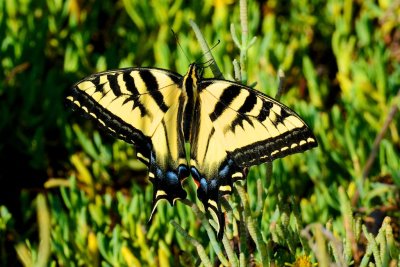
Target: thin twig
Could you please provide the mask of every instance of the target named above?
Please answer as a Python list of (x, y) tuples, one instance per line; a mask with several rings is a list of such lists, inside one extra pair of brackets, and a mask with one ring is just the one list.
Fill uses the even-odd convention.
[(308, 240), (310, 247), (317, 256), (319, 253), (319, 247), (316, 246), (315, 240), (313, 240), (313, 236), (311, 234), (312, 229), (316, 232), (320, 231), (323, 235), (329, 242), (330, 245), (333, 250), (339, 252), (337, 256), (338, 256), (337, 261), (339, 262), (336, 262), (337, 266), (348, 266), (344, 258), (343, 251), (343, 246), (342, 244), (332, 232), (325, 228), (319, 223), (314, 223), (307, 225), (301, 232), (302, 237), (303, 237), (307, 240)]
[(340, 210), (341, 210), (345, 232), (345, 238), (344, 255), (347, 262), (350, 263), (352, 256), (353, 256), (355, 264), (358, 265), (359, 263), (359, 253), (354, 231), (354, 222), (353, 212), (351, 206), (350, 201), (343, 187), (339, 187), (338, 191), (339, 195)]
[(239, 263), (238, 264), (238, 259), (236, 254), (235, 253), (227, 236), (226, 233), (224, 233), (222, 241), (225, 249), (225, 251), (229, 260), (229, 262), (230, 266), (235, 267), (237, 267)]
[[(366, 164), (365, 165), (362, 175), (363, 179), (365, 179), (368, 175), (374, 161), (378, 152), (379, 146), (387, 131), (390, 124), (394, 118), (399, 108), (398, 107), (398, 101), (395, 101), (392, 105), (389, 112), (384, 124), (381, 130), (374, 140), (373, 147), (370, 154)], [(396, 97), (400, 99), (400, 88), (397, 93)]]
[(235, 81), (240, 82), (242, 81), (242, 78), (240, 68), (239, 62), (235, 59), (233, 60), (234, 72)]
[(279, 69), (278, 72), (279, 83), (277, 92), (275, 96), (275, 98), (278, 102), (283, 94), (284, 90), (285, 75), (283, 71), (284, 70)]
[[(386, 133), (388, 129), (390, 124), (393, 120), (399, 108), (400, 93), (400, 89), (399, 89), (395, 98), (394, 102), (391, 107), (384, 123), (381, 130), (376, 137), (373, 144), (371, 152), (365, 165), (362, 174), (362, 181), (364, 181), (368, 175), (375, 160), (379, 149), (380, 144)], [(352, 199), (352, 203), (354, 206), (358, 202), (359, 196), (359, 191), (357, 190), (354, 195)]]
[(247, 245), (247, 235), (245, 217), (244, 212), (244, 208), (241, 201), (237, 207), (237, 208), (239, 215), (239, 220), (238, 218), (239, 226), (239, 249), (240, 253), (239, 258), (239, 262), (240, 266), (246, 266), (246, 264), (248, 260), (249, 253)]

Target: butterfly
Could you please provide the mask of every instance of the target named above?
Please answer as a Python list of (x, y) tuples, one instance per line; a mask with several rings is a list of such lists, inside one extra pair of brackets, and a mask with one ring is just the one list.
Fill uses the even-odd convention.
[[(222, 195), (231, 194), (234, 181), (246, 178), (247, 167), (274, 160), (290, 154), (304, 151), (317, 146), (317, 140), (305, 122), (292, 110), (281, 103), (254, 89), (228, 80), (202, 78), (202, 67), (192, 63), (184, 77), (172, 71), (155, 68), (129, 68), (107, 71), (91, 75), (76, 83), (67, 99), (72, 105), (92, 117), (106, 132), (135, 146), (138, 159), (147, 165), (149, 179), (153, 185), (153, 204), (151, 218), (160, 200), (166, 199), (173, 206), (178, 199), (184, 199), (188, 196), (181, 183), (190, 175), (197, 186), (197, 196), (207, 210), (217, 217), (218, 238), (222, 237), (225, 222), (220, 202)], [(185, 143), (190, 145), (190, 155), (186, 156)]]

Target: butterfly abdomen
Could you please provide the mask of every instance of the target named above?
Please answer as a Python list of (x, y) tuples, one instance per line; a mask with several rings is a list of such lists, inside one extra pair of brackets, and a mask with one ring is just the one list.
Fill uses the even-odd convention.
[(185, 95), (185, 102), (186, 100), (184, 111), (183, 118), (183, 125), (185, 140), (188, 142), (190, 138), (190, 134), (193, 120), (196, 119), (195, 108), (195, 104), (197, 99), (198, 93), (197, 88), (198, 88), (197, 84), (199, 80), (199, 75), (198, 70), (195, 64), (191, 64), (187, 73), (183, 78), (182, 83), (182, 94)]

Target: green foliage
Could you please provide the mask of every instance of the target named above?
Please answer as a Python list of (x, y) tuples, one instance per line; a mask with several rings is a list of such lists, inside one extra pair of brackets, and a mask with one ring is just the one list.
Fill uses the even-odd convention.
[[(242, 3), (231, 1), (102, 1), (101, 5), (92, 1), (0, 0), (0, 124), (0, 265), (8, 266), (22, 263), (26, 266), (166, 266), (221, 265), (294, 266), (330, 266), (333, 262), (338, 266), (396, 266), (400, 260), (399, 228), (400, 214), (400, 142), (399, 133), (400, 83), (399, 32), (400, 5), (399, 1), (280, 1), (250, 1), (247, 8)], [(162, 202), (151, 224), (147, 223), (153, 193), (147, 179), (145, 166), (136, 159), (134, 147), (100, 134), (90, 121), (70, 113), (64, 106), (63, 100), (70, 86), (86, 75), (107, 69), (131, 66), (155, 66), (185, 72), (190, 61), (206, 62), (211, 55), (204, 47), (205, 40), (210, 46), (220, 42), (211, 52), (225, 79), (237, 79), (275, 97), (282, 81), (284, 90), (277, 93), (280, 100), (298, 112), (312, 128), (319, 142), (319, 148), (296, 155), (251, 169), (247, 181), (236, 183), (233, 195), (221, 201), (226, 211), (226, 231), (222, 241), (218, 243), (213, 228), (214, 224), (195, 197), (195, 185), (188, 178), (184, 185), (189, 192), (189, 199), (177, 202), (174, 208)], [(214, 69), (205, 71), (208, 77), (215, 75)], [(285, 78), (278, 79), (279, 70), (285, 71)], [(180, 49), (170, 29), (176, 31)], [(193, 28), (195, 23), (200, 31), (195, 34)]]

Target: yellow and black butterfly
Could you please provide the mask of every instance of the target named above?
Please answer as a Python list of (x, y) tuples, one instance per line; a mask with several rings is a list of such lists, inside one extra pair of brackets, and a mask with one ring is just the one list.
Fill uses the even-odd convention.
[[(236, 180), (245, 178), (247, 167), (276, 159), (293, 153), (300, 152), (317, 146), (317, 142), (313, 134), (303, 120), (292, 110), (275, 100), (251, 88), (231, 81), (214, 79), (201, 79), (201, 68), (195, 64), (191, 64), (185, 76), (166, 70), (154, 68), (128, 68), (109, 71), (94, 74), (80, 81), (73, 86), (71, 96), (67, 97), (70, 102), (91, 116), (104, 130), (118, 138), (135, 145), (138, 158), (149, 167), (149, 180), (153, 183), (153, 203), (152, 216), (159, 201), (166, 198), (173, 206), (177, 199), (185, 199), (187, 194), (182, 187), (182, 181), (191, 174), (197, 186), (197, 195), (207, 210), (214, 212), (218, 219), (218, 234), (220, 238), (224, 228), (224, 219), (219, 200), (222, 195), (231, 193), (233, 184)], [(190, 162), (186, 161), (185, 142), (190, 143)]]

